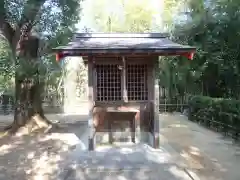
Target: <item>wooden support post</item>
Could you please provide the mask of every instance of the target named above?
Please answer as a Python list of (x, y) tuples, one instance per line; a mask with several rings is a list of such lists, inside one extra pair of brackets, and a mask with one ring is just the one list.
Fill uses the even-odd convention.
[(160, 134), (160, 130), (159, 113), (159, 86), (158, 73), (157, 75), (159, 66), (158, 58), (155, 63), (154, 76), (155, 81), (154, 86), (154, 148), (159, 148), (160, 144), (160, 137), (159, 139)]
[(89, 57), (88, 62), (88, 93), (89, 109), (89, 127), (89, 139), (88, 148), (90, 151), (94, 150), (95, 144), (94, 135), (95, 137), (95, 130), (93, 118), (93, 114), (94, 100), (93, 83), (93, 61), (92, 57)]
[(113, 121), (109, 118), (110, 117), (115, 117), (110, 113), (108, 113), (108, 125), (109, 137), (109, 143), (112, 144), (113, 144), (113, 139), (112, 126)]
[(131, 141), (134, 143), (136, 143), (135, 134), (136, 129), (135, 116), (134, 118), (130, 120), (131, 128)]

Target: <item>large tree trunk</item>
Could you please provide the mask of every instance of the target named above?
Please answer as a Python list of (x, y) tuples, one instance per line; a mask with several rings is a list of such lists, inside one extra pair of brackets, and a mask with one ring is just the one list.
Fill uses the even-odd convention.
[[(35, 24), (35, 20), (42, 6), (47, 0), (43, 0), (33, 1), (24, 5), (21, 16), (18, 22), (13, 25), (12, 23), (8, 21), (6, 8), (3, 7), (6, 2), (0, 0), (0, 4), (1, 8), (0, 13), (0, 29), (1, 33), (7, 40), (11, 49), (15, 67), (17, 67), (15, 73), (15, 91), (16, 89), (15, 98), (15, 108), (14, 121), (12, 125), (7, 129), (11, 129), (14, 132), (18, 130), (19, 128), (32, 123), (33, 122), (40, 128), (49, 126), (50, 122), (45, 118), (42, 107), (41, 97), (42, 89), (42, 85), (36, 77), (36, 75), (33, 71), (39, 67), (37, 61), (39, 58), (39, 45), (40, 40), (39, 37), (32, 35), (32, 29)], [(20, 67), (21, 71), (17, 68)], [(27, 68), (26, 65), (29, 67), (31, 68)]]
[(39, 69), (40, 68), (39, 63), (40, 58), (38, 53), (39, 51), (39, 42), (40, 42), (39, 38), (26, 33), (19, 39), (18, 44), (12, 51), (14, 60), (16, 66), (15, 77), (15, 107), (14, 120), (13, 124), (9, 127), (10, 131), (14, 133), (20, 130), (25, 130), (24, 132), (29, 133), (37, 129), (41, 129), (48, 130), (51, 128), (51, 122), (44, 116), (44, 112), (42, 106), (42, 94), (44, 90), (44, 83), (40, 80)]
[(41, 95), (43, 91), (43, 89), (44, 83), (39, 82), (39, 80), (35, 78), (37, 77), (31, 78), (22, 78), (18, 75), (16, 73), (15, 80), (16, 89), (15, 94), (15, 106), (14, 121), (12, 126), (11, 131), (15, 133), (17, 131), (22, 127), (24, 127), (25, 132), (29, 133), (37, 129), (41, 129), (48, 130), (51, 126), (51, 122), (47, 120), (47, 119), (44, 114), (44, 112), (42, 106), (42, 100)]
[(47, 128), (49, 124), (49, 123), (45, 117), (44, 114), (42, 107), (41, 94), (42, 87), (41, 83), (34, 78), (21, 78), (17, 75), (16, 74), (15, 86), (16, 84), (15, 99), (15, 107), (14, 120), (12, 128), (12, 131), (15, 132), (21, 127), (26, 127), (28, 131), (29, 132), (30, 132), (36, 127), (43, 128)]

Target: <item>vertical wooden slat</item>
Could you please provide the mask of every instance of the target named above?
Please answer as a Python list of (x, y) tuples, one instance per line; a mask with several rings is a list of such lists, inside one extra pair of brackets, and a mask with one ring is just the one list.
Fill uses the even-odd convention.
[(123, 78), (123, 85), (122, 83), (123, 87), (123, 99), (126, 104), (128, 101), (127, 87), (126, 76), (126, 64), (125, 57), (122, 57), (123, 71), (122, 69), (123, 74), (122, 72)]
[(155, 81), (154, 86), (154, 148), (159, 148), (160, 142), (159, 135), (160, 137), (160, 130), (159, 113), (159, 82), (157, 74), (158, 72), (159, 67), (159, 63), (158, 59), (156, 59), (154, 69), (154, 77)]
[(88, 148), (90, 151), (94, 150), (95, 143), (94, 138), (95, 131), (93, 117), (94, 98), (93, 83), (93, 58), (91, 57), (89, 57), (88, 62), (88, 95), (89, 111), (89, 141)]

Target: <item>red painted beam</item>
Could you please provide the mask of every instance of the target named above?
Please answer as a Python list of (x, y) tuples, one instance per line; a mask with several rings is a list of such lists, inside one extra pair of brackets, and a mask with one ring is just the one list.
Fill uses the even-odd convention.
[[(191, 52), (177, 53), (173, 52), (169, 53), (151, 53), (147, 54), (145, 53), (129, 54), (120, 54), (122, 53), (117, 54), (113, 53), (115, 54), (97, 54), (94, 56), (104, 56), (108, 57), (110, 56), (114, 57), (119, 56), (152, 56), (150, 55), (155, 56), (182, 56), (188, 58), (190, 60), (192, 60), (194, 56), (194, 52), (193, 51)], [(61, 59), (68, 56), (69, 54), (64, 53), (64, 54), (60, 52), (56, 54), (56, 60), (57, 62), (61, 61)], [(79, 54), (79, 56), (86, 57), (90, 55), (88, 54), (83, 53)]]
[(59, 62), (62, 58), (62, 54), (61, 53), (57, 53), (56, 56), (56, 61)]
[(188, 52), (190, 53), (185, 53), (181, 55), (183, 56), (189, 59), (189, 60), (193, 60), (194, 54), (194, 52)]

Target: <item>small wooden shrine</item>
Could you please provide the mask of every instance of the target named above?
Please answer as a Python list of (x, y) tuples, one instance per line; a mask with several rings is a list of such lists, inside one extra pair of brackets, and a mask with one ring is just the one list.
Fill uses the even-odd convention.
[(146, 34), (117, 34), (113, 33), (109, 34), (101, 33), (90, 34), (86, 33), (77, 33), (69, 44), (65, 46), (61, 46), (53, 49), (56, 53), (56, 59), (59, 60), (67, 56), (82, 56), (88, 68), (88, 81), (89, 93), (88, 97), (89, 103), (89, 124), (90, 128), (89, 135), (89, 150), (94, 150), (96, 133), (101, 132), (107, 132), (109, 135), (109, 143), (113, 143), (116, 139), (114, 139), (114, 132), (118, 130), (130, 129), (131, 141), (136, 143), (136, 139), (151, 144), (154, 148), (159, 148), (159, 134), (160, 130), (159, 113), (159, 88), (157, 74), (158, 68), (159, 56), (184, 56), (191, 60), (195, 51), (194, 47), (178, 44), (173, 42), (167, 38), (167, 34), (154, 33)]

